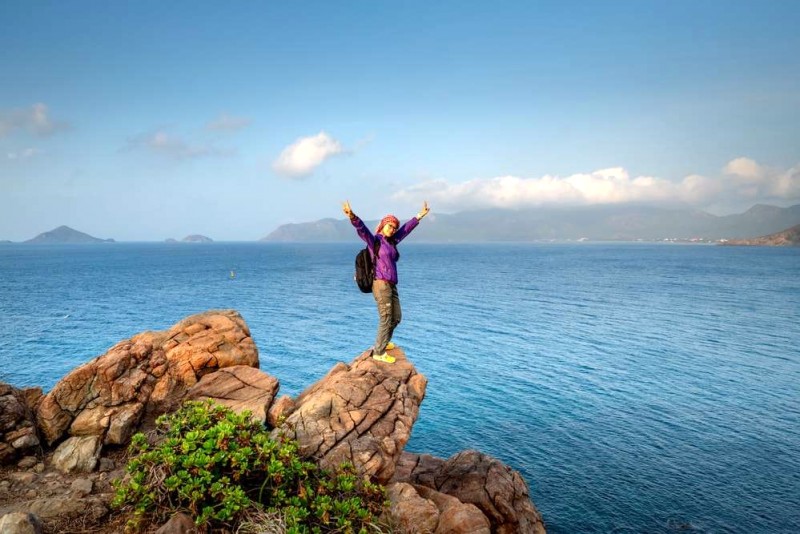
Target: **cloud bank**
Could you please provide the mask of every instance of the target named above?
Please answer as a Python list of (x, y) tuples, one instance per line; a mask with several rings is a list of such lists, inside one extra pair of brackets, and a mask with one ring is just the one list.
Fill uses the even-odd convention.
[(300, 138), (284, 149), (272, 165), (273, 170), (280, 175), (291, 178), (302, 178), (309, 175), (326, 160), (345, 151), (340, 143), (322, 130), (320, 133), (314, 136)]
[(631, 177), (624, 168), (619, 167), (561, 177), (548, 175), (537, 178), (524, 178), (513, 176), (502, 176), (485, 179), (476, 179), (460, 183), (451, 183), (444, 180), (430, 180), (396, 192), (393, 196), (395, 200), (415, 203), (425, 198), (444, 210), (457, 210), (491, 208), (520, 208), (547, 205), (577, 205), (634, 203), (651, 204), (686, 204), (700, 207), (750, 204), (760, 202), (780, 202), (800, 200), (800, 164), (785, 171), (766, 167), (749, 158), (738, 158), (729, 162), (716, 177), (690, 175), (677, 182), (650, 176)]
[(50, 116), (47, 105), (41, 103), (37, 103), (28, 108), (0, 111), (0, 138), (18, 131), (25, 131), (36, 136), (48, 136), (59, 131), (67, 129), (69, 126), (66, 122), (53, 120)]
[(181, 160), (194, 159), (208, 157), (224, 157), (234, 155), (231, 151), (221, 149), (207, 145), (193, 145), (188, 143), (179, 137), (168, 133), (160, 129), (159, 131), (143, 134), (128, 140), (128, 149), (140, 149), (159, 154), (172, 159)]

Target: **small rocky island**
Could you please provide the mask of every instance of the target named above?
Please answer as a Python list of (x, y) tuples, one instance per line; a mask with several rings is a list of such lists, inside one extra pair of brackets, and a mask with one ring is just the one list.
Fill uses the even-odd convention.
[[(366, 350), (348, 364), (339, 362), (326, 375), (295, 398), (284, 395), (278, 398), (279, 380), (259, 369), (258, 351), (243, 318), (233, 309), (192, 315), (165, 331), (140, 333), (111, 347), (106, 353), (73, 370), (45, 395), (40, 388), (19, 389), (0, 382), (0, 532), (56, 532), (107, 533), (124, 531), (125, 517), (110, 506), (114, 493), (112, 481), (125, 479), (126, 450), (135, 432), (151, 430), (158, 415), (172, 413), (188, 400), (211, 400), (238, 412), (246, 410), (265, 429), (297, 441), (298, 452), (324, 469), (348, 461), (362, 478), (385, 486), (389, 505), (384, 508), (379, 521), (394, 533), (545, 533), (544, 522), (530, 498), (529, 488), (520, 474), (496, 459), (475, 450), (462, 451), (447, 459), (404, 451), (426, 392), (427, 382), (400, 348), (392, 349), (396, 364), (377, 363)], [(196, 532), (191, 514), (177, 513), (163, 524), (146, 525), (145, 532)]]
[(800, 224), (782, 231), (768, 235), (749, 239), (732, 239), (722, 243), (722, 245), (735, 246), (800, 246)]
[(113, 243), (115, 239), (100, 239), (63, 225), (50, 231), (42, 233), (31, 239), (23, 242), (33, 244), (76, 244), (99, 243)]
[(192, 234), (194, 235), (189, 235), (183, 238), (181, 242), (192, 243), (212, 243), (213, 241), (212, 239), (206, 236), (197, 234)]

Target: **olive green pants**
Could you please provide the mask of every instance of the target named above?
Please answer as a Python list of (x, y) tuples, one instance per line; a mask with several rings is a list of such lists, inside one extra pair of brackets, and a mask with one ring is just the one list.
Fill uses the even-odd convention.
[(401, 321), (402, 316), (399, 296), (396, 285), (390, 283), (382, 280), (374, 280), (372, 290), (377, 306), (379, 319), (376, 340), (374, 346), (374, 354), (384, 354), (386, 350), (387, 345), (391, 339), (395, 328)]

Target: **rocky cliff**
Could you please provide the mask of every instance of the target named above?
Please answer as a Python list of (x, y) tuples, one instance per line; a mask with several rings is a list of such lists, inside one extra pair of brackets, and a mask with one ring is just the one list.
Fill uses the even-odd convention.
[(763, 236), (750, 239), (732, 239), (721, 244), (725, 245), (763, 246), (800, 246), (800, 223), (783, 231)]
[(212, 399), (237, 411), (246, 410), (275, 433), (284, 433), (298, 441), (302, 454), (327, 468), (349, 460), (363, 476), (386, 485), (390, 502), (385, 519), (397, 532), (464, 533), (545, 533), (544, 524), (519, 473), (495, 459), (476, 451), (463, 451), (446, 460), (404, 451), (425, 395), (427, 382), (399, 347), (393, 350), (396, 364), (377, 362), (365, 351), (348, 364), (339, 363), (297, 397), (278, 397), (279, 380), (259, 369), (258, 352), (244, 320), (236, 311), (213, 311), (191, 316), (165, 331), (140, 333), (113, 346), (104, 354), (72, 371), (44, 396), (39, 388), (22, 390), (0, 383), (0, 532), (120, 532), (124, 520), (108, 511), (112, 493), (111, 481), (123, 476), (124, 450), (134, 432), (151, 427), (156, 416), (173, 410), (185, 400)]

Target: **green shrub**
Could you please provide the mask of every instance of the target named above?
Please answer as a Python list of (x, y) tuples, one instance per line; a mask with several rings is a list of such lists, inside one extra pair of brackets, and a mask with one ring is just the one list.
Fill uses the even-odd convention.
[(161, 523), (177, 511), (185, 511), (192, 515), (198, 525), (215, 528), (234, 528), (243, 523), (251, 524), (253, 517), (278, 517), (287, 533), (344, 532), (372, 532), (386, 501), (384, 488), (359, 477), (351, 464), (344, 464), (333, 472), (327, 472), (299, 456), (297, 443), (282, 436), (273, 441), (263, 426), (251, 420), (248, 413), (237, 414), (222, 406), (207, 402), (187, 402), (178, 412), (159, 417), (156, 432), (149, 437), (139, 433), (132, 438), (126, 478), (117, 482), (113, 506), (131, 514), (127, 530), (136, 531), (147, 522)]

